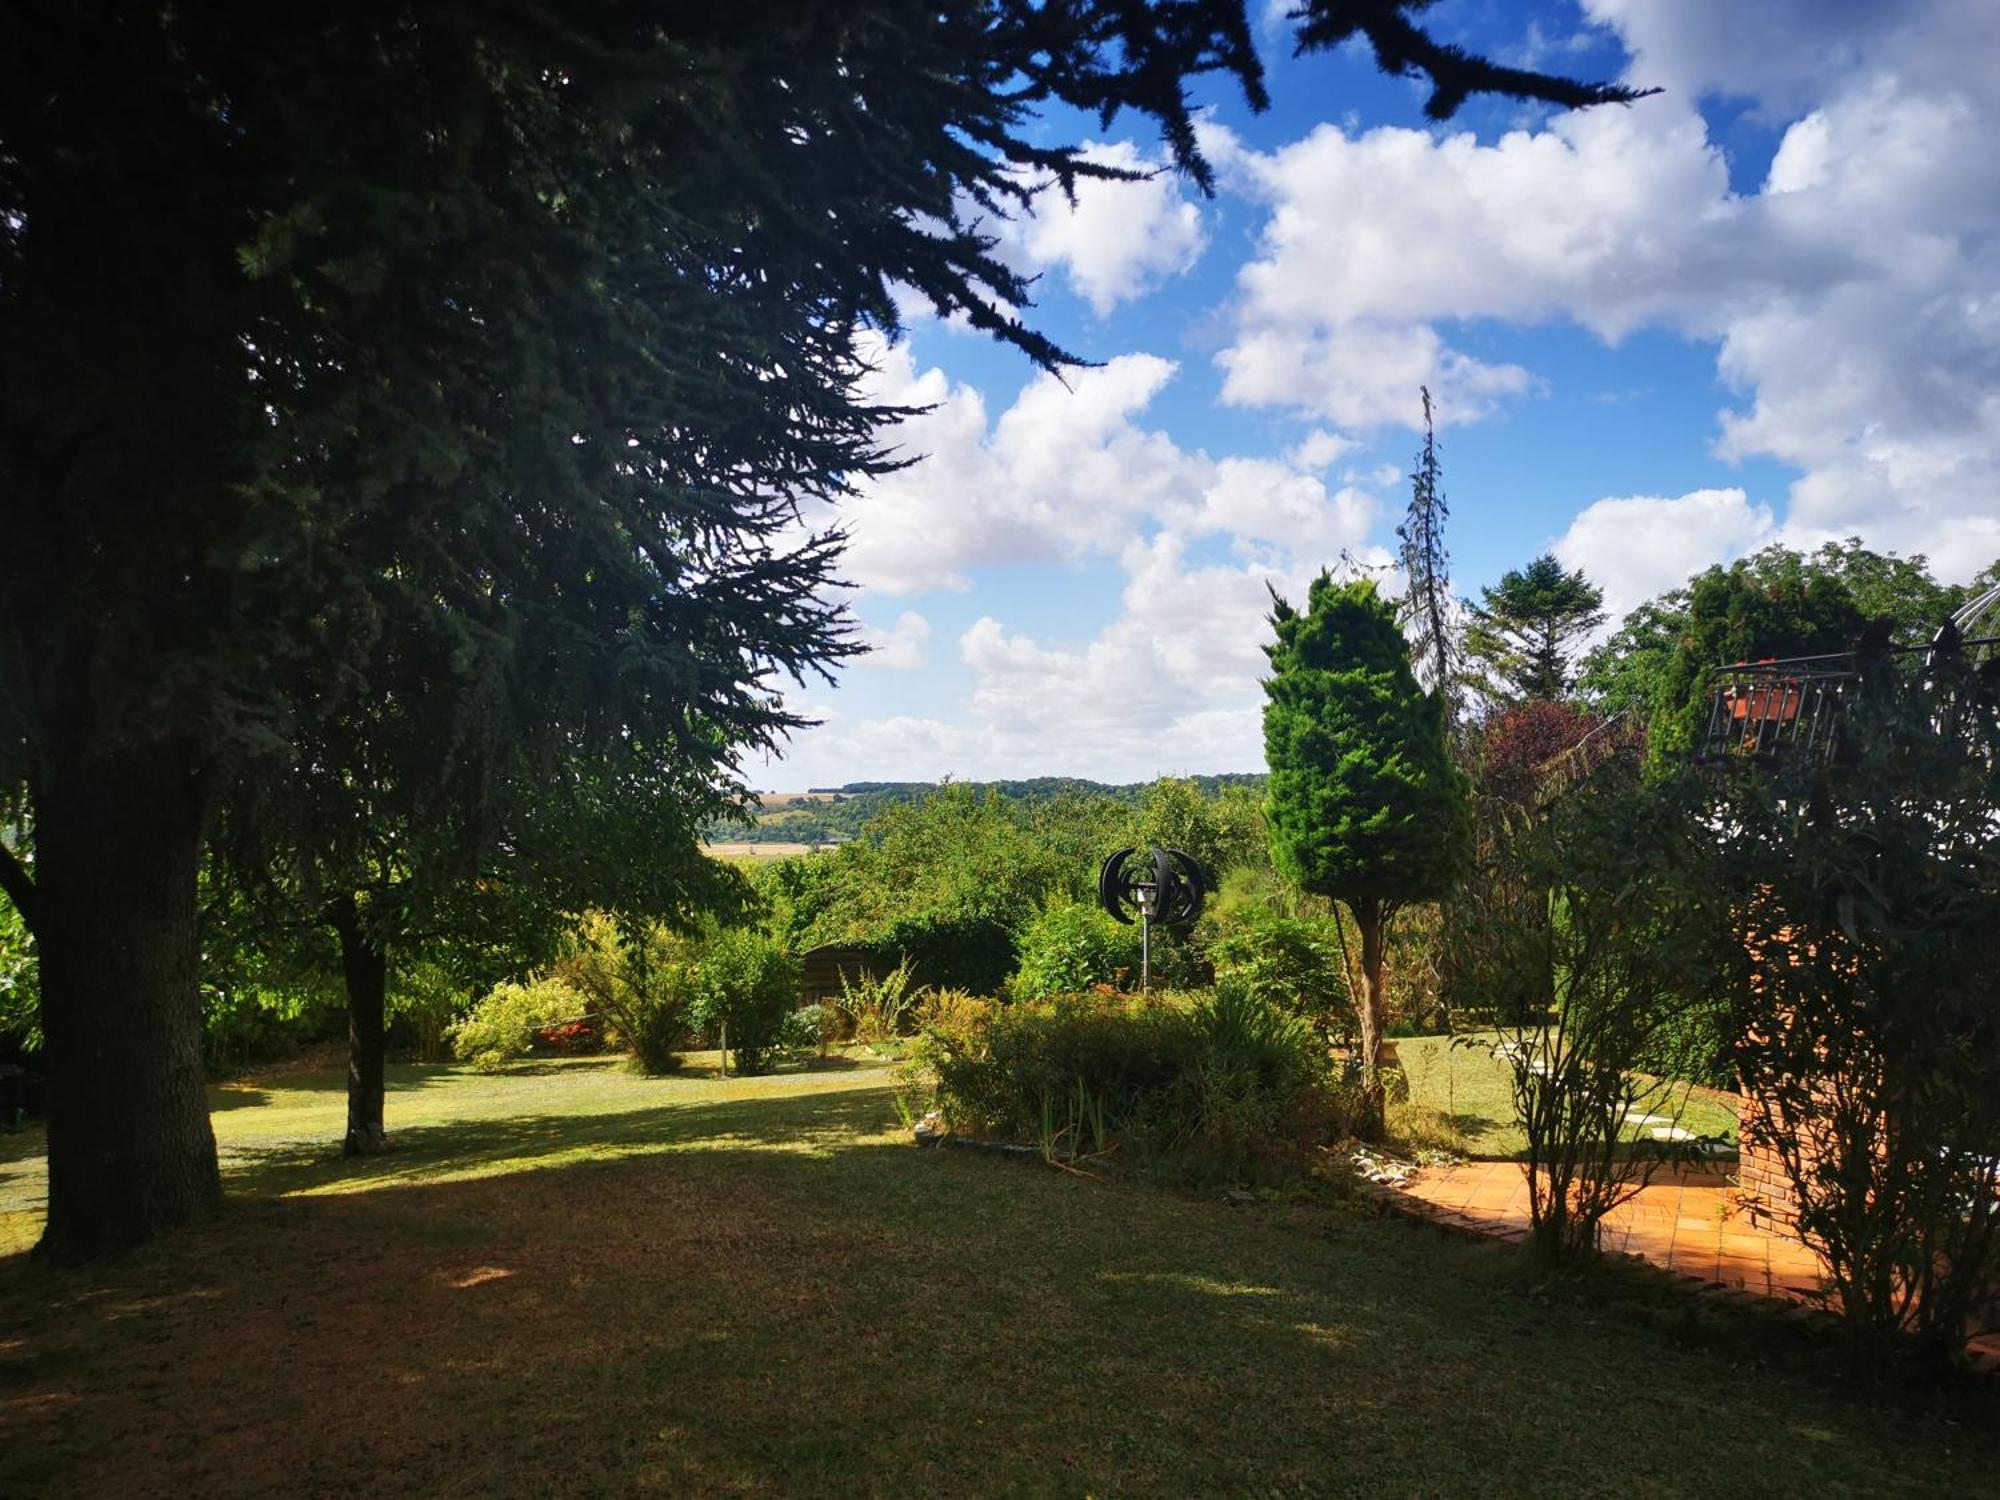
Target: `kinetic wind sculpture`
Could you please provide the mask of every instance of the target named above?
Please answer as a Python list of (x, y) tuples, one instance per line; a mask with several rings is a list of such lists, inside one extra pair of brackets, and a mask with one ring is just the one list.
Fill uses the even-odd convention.
[(1116, 920), (1130, 926), (1136, 914), (1142, 928), (1142, 992), (1150, 989), (1150, 931), (1155, 922), (1172, 929), (1186, 929), (1199, 917), (1207, 892), (1207, 878), (1199, 862), (1181, 850), (1150, 846), (1142, 859), (1136, 847), (1125, 847), (1111, 854), (1100, 868), (1098, 887), (1101, 907)]

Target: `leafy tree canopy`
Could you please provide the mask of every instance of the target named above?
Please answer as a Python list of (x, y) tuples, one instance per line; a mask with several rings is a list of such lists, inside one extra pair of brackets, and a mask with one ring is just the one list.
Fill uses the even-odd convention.
[[(1675, 657), (1687, 640), (1720, 653), (1710, 663), (1845, 649), (1860, 619), (1888, 619), (1897, 644), (1925, 643), (1960, 604), (2000, 578), (2000, 561), (1966, 585), (1941, 585), (1931, 576), (1925, 556), (1875, 552), (1853, 537), (1805, 553), (1775, 545), (1726, 568), (1717, 566), (1630, 612), (1616, 633), (1584, 659), (1578, 685), (1584, 697), (1600, 712), (1651, 712)], [(1703, 607), (1706, 623), (1694, 619), (1694, 590), (1707, 580)], [(1717, 629), (1717, 616), (1731, 617), (1735, 623)], [(1851, 616), (1833, 602), (1844, 595)]]
[[(801, 533), (799, 514), (897, 461), (874, 444), (887, 413), (857, 395), (870, 327), (895, 332), (898, 285), (1053, 366), (1067, 356), (1017, 317), (1029, 290), (980, 223), (1049, 182), (1120, 175), (1036, 127), (1045, 106), (1156, 120), (1181, 167), (1207, 185), (1186, 90), (1202, 74), (1229, 74), (1258, 108), (1265, 92), (1242, 0), (1167, 5), (1019, 0), (755, 0), (732, 6), (306, 0), (290, 6), (5, 3), (0, 24), (0, 481), (14, 503), (0, 569), (0, 788), (26, 788), (37, 866), (0, 847), (0, 880), (36, 932), (55, 1106), (48, 1239), (75, 1252), (142, 1237), (214, 1200), (220, 1186), (198, 1085), (193, 901), (206, 829), (248, 782), (395, 773), (499, 839), (507, 788), (577, 753), (609, 765), (658, 756), (732, 782), (740, 755), (798, 724), (776, 695), (784, 681), (832, 668), (853, 648), (832, 584), (840, 538)], [(1494, 66), (1427, 38), (1416, 0), (1307, 0), (1298, 15), (1306, 51), (1366, 37), (1387, 70), (1428, 75), (1440, 114), (1482, 88), (1579, 105), (1634, 96)], [(414, 720), (408, 756), (380, 753), (383, 705)], [(310, 756), (366, 741), (364, 766)]]
[(1566, 702), (1532, 699), (1498, 710), (1483, 723), (1473, 746), (1477, 786), (1481, 795), (1515, 807), (1532, 806), (1542, 794), (1544, 769), (1553, 758), (1579, 745), (1602, 721), (1585, 710)]

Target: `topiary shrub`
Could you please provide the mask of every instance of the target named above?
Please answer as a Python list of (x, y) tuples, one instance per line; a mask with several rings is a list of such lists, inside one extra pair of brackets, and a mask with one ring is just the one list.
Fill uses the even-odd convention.
[(481, 999), (469, 1014), (449, 1028), (448, 1036), (455, 1056), (486, 1072), (529, 1056), (542, 1029), (579, 1016), (588, 1008), (584, 996), (560, 979), (546, 975), (498, 984)]

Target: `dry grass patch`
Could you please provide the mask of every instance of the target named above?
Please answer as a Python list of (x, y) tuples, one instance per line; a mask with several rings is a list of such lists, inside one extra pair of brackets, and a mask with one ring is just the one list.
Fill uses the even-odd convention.
[(55, 1274), (18, 1258), (0, 1263), (0, 1493), (156, 1495), (1173, 1493), (1722, 1494), (1760, 1473), (1831, 1493), (1973, 1493), (1992, 1484), (1995, 1443), (1954, 1406), (1951, 1420), (1885, 1416), (1817, 1384), (1794, 1357), (1742, 1333), (1666, 1331), (1585, 1295), (1535, 1293), (1502, 1252), (1314, 1204), (1243, 1208), (907, 1145), (878, 1066), (740, 1080), (647, 1079), (586, 1061), (513, 1076), (399, 1069), (389, 1109), (401, 1149), (357, 1164), (333, 1157), (341, 1100), (333, 1079), (249, 1081), (217, 1116), (233, 1192), (225, 1214), (104, 1268)]

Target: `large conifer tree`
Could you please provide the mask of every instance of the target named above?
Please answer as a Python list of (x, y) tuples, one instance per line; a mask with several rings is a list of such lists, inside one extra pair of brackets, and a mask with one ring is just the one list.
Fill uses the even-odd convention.
[[(864, 328), (895, 329), (898, 284), (1050, 364), (1064, 356), (1014, 314), (1029, 292), (972, 216), (1022, 201), (1035, 179), (1116, 174), (1030, 128), (1041, 105), (1148, 114), (1204, 186), (1186, 88), (1195, 74), (1229, 72), (1258, 107), (1264, 92), (1242, 0), (1164, 6), (1012, 0), (748, 0), (733, 5), (317, 0), (281, 5), (0, 2), (0, 474), (9, 534), (0, 555), (0, 787), (33, 832), (33, 859), (0, 840), (0, 884), (36, 931), (51, 1083), (48, 1250), (78, 1254), (133, 1241), (196, 1212), (220, 1191), (200, 1071), (195, 885), (209, 827), (246, 787), (342, 769), (308, 760), (319, 725), (361, 703), (423, 695), (441, 721), (429, 755), (397, 762), (412, 797), (431, 787), (490, 830), (499, 789), (575, 755), (668, 757), (727, 780), (740, 753), (787, 730), (776, 681), (837, 662), (846, 637), (827, 596), (838, 538), (799, 538), (795, 515), (885, 463), (871, 437), (886, 415), (856, 398)], [(1484, 88), (1577, 105), (1633, 96), (1493, 66), (1429, 39), (1409, 18), (1421, 0), (1307, 0), (1299, 40), (1308, 50), (1366, 36), (1386, 69), (1429, 76), (1435, 115)]]
[(1467, 638), (1466, 653), (1484, 669), (1487, 695), (1501, 702), (1558, 701), (1569, 694), (1575, 659), (1585, 639), (1605, 620), (1602, 592), (1579, 570), (1565, 570), (1553, 554), (1544, 554), (1524, 568), (1507, 571), (1497, 585), (1482, 590), (1481, 603), (1473, 607), (1474, 625)]

